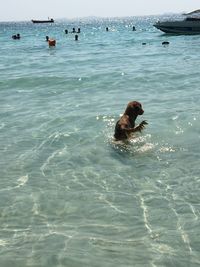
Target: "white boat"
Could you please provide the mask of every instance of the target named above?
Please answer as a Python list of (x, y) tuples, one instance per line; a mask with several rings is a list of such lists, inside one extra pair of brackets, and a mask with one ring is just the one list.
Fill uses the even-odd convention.
[(162, 31), (166, 33), (185, 34), (200, 34), (200, 10), (197, 10), (186, 14), (183, 14), (187, 17), (181, 20), (173, 20), (159, 21), (153, 25), (153, 26)]

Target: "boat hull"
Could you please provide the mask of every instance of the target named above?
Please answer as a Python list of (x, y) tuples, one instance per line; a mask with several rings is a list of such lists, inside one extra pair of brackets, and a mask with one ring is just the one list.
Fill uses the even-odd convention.
[(32, 20), (33, 23), (54, 23), (54, 20), (52, 19), (50, 20)]
[(158, 22), (153, 26), (160, 30), (166, 33), (183, 34), (200, 34), (200, 20), (198, 21), (172, 21)]

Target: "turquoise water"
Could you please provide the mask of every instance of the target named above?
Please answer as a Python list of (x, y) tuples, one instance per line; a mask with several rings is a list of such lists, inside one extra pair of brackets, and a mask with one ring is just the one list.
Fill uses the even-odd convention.
[[(0, 267), (49, 266), (86, 267), (173, 266), (200, 266), (200, 179), (199, 156), (200, 126), (200, 103), (199, 90), (200, 78), (200, 35), (165, 35), (152, 26), (159, 17), (135, 17), (119, 19), (93, 19), (62, 21), (49, 25), (35, 25), (30, 22), (19, 23), (0, 23), (0, 152)], [(123, 112), (128, 102), (134, 100), (141, 101), (145, 114), (137, 119), (138, 123), (145, 119), (150, 125), (127, 144), (114, 143), (113, 136), (115, 123)], [(64, 34), (65, 29), (71, 31), (73, 27), (81, 28), (78, 41), (74, 41), (74, 34)], [(53, 48), (49, 48), (45, 39), (46, 35), (56, 38), (58, 44)], [(21, 40), (12, 40), (11, 35), (21, 33)], [(170, 41), (169, 45), (163, 46), (162, 41)], [(131, 31), (134, 24), (136, 31)], [(107, 33), (105, 27), (110, 27)]]

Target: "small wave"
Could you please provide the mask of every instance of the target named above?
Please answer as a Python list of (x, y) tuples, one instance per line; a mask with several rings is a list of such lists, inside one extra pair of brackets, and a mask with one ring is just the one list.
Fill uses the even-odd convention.
[(19, 187), (23, 186), (27, 183), (29, 176), (28, 178), (28, 174), (24, 176), (22, 176), (17, 180), (18, 184), (17, 187)]
[(136, 137), (132, 139), (124, 141), (117, 141), (112, 137), (110, 137), (108, 142), (116, 149), (119, 151), (124, 152), (128, 152), (132, 154), (139, 153), (145, 153), (153, 150), (156, 146), (156, 145), (148, 141), (151, 137), (151, 135), (147, 134), (147, 135)]
[(163, 146), (159, 148), (159, 152), (163, 153), (168, 152), (175, 152), (175, 149), (174, 148), (170, 146), (165, 146), (167, 147)]
[(0, 248), (1, 246), (4, 247), (8, 244), (8, 242), (2, 239), (0, 239)]
[(153, 150), (155, 147), (155, 145), (151, 143), (147, 143), (145, 144), (137, 150), (139, 151), (137, 152), (145, 153), (145, 152)]
[(5, 123), (1, 123), (0, 126), (0, 130), (4, 128), (5, 127)]

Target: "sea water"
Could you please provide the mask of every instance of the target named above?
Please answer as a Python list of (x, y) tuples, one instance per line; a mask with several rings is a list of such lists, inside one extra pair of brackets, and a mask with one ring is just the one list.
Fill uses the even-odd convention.
[[(128, 18), (101, 19), (95, 18), (57, 21), (53, 24), (34, 24), (30, 22), (0, 23), (0, 219), (0, 267), (7, 267), (52, 267), (86, 267), (179, 266), (200, 266), (200, 175), (199, 158), (200, 128), (200, 45), (200, 35), (167, 35), (152, 27), (159, 17), (133, 17)], [(123, 113), (128, 102), (134, 100), (141, 101), (145, 112), (137, 118), (137, 124), (146, 119), (149, 123), (143, 132), (135, 135), (128, 143), (116, 143), (113, 138), (115, 123)], [(46, 37), (56, 38), (56, 46), (49, 48)], [(75, 42), (75, 34), (71, 33), (73, 27), (82, 29)], [(18, 33), (22, 36), (20, 40), (13, 40), (11, 36)], [(169, 45), (161, 45), (166, 40)]]

